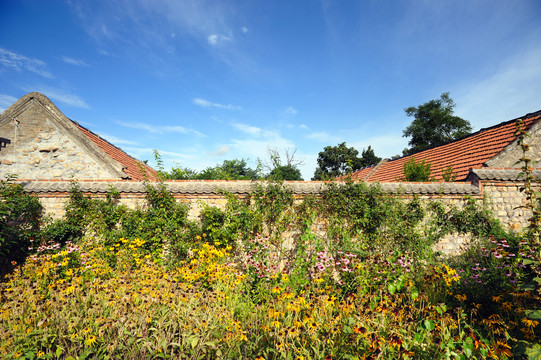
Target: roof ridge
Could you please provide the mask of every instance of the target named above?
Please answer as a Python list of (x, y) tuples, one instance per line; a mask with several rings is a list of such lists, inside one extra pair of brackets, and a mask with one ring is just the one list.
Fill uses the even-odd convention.
[(373, 169), (364, 177), (363, 181), (368, 181), (368, 180), (372, 174), (374, 174), (381, 166), (389, 161), (389, 160), (390, 159), (387, 158), (383, 159), (375, 165)]

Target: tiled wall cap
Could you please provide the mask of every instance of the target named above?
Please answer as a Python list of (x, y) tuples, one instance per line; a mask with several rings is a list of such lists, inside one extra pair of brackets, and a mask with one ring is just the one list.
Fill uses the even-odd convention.
[[(524, 177), (520, 175), (524, 172), (520, 169), (506, 169), (486, 168), (481, 169), (474, 169), (470, 170), (469, 178), (472, 179), (473, 175), (481, 180), (488, 180), (511, 181), (521, 181)], [(534, 169), (532, 174), (537, 180), (541, 180), (541, 169), (537, 168), (539, 169)]]
[[(223, 191), (235, 194), (248, 194), (256, 189), (258, 182), (240, 181), (217, 181), (213, 182), (199, 181), (191, 181), (189, 182), (165, 182), (166, 189), (170, 192), (175, 194), (218, 194)], [(389, 193), (406, 194), (479, 194), (479, 188), (469, 183), (383, 183), (379, 185), (382, 190)], [(81, 191), (87, 193), (108, 193), (112, 187), (122, 193), (146, 193), (146, 185), (142, 182), (85, 182), (77, 182)], [(62, 181), (23, 181), (22, 183), (26, 192), (37, 193), (69, 192), (73, 186), (70, 182)], [(295, 194), (317, 194), (322, 192), (327, 185), (323, 182), (287, 182), (282, 185), (289, 189)], [(261, 185), (268, 187), (268, 183), (262, 182)], [(150, 186), (158, 186), (155, 182)]]

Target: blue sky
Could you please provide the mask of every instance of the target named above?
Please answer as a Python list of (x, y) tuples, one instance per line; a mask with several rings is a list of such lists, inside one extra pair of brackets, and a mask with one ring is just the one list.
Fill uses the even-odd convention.
[(413, 120), (405, 115), (404, 108), (419, 105), (449, 91), (456, 104), (455, 114), (469, 120), (477, 130), (541, 109), (541, 2), (537, 0), (373, 1), (291, 1), (245, 0), (226, 1), (184, 0), (87, 0), (51, 1), (2, 0), (0, 4), (0, 110), (4, 110), (26, 93), (37, 90), (49, 97), (65, 115), (107, 139), (138, 159), (153, 161), (152, 150), (157, 149), (162, 155), (166, 168), (178, 165), (198, 170), (237, 158), (249, 159), (249, 165), (255, 167), (258, 158), (267, 160), (267, 149), (296, 151), (295, 158), (304, 162), (300, 167), (306, 180), (311, 178), (317, 165), (317, 155), (326, 146), (344, 142), (360, 151), (371, 144), (378, 156), (389, 157), (402, 152), (408, 141), (401, 132)]

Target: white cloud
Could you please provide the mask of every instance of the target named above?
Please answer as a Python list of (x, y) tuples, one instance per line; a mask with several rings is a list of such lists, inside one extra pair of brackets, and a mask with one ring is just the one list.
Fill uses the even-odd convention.
[(306, 138), (322, 142), (329, 143), (339, 142), (340, 138), (336, 136), (331, 135), (326, 132), (312, 132), (306, 136)]
[(71, 65), (78, 66), (82, 66), (87, 67), (89, 66), (86, 62), (82, 60), (64, 56), (62, 56), (61, 59), (64, 62)]
[(290, 106), (286, 108), (283, 113), (286, 115), (294, 115), (298, 114), (298, 110), (291, 106)]
[(218, 41), (218, 35), (214, 34), (209, 36), (208, 35), (207, 41), (208, 39), (208, 43), (212, 45), (216, 45)]
[(168, 157), (169, 161), (181, 160), (190, 159), (194, 156), (183, 153), (167, 151), (153, 148), (131, 147), (127, 146), (122, 149), (127, 152), (131, 155), (141, 160), (145, 160), (144, 157), (150, 158), (154, 159), (154, 152), (156, 149), (161, 156)]
[(242, 28), (241, 26), (241, 30), (244, 34), (248, 33), (249, 29), (247, 27), (243, 26)]
[(225, 105), (224, 104), (214, 103), (204, 99), (198, 98), (194, 98), (192, 101), (193, 104), (203, 107), (212, 107), (229, 110), (241, 110), (242, 108), (241, 106), (237, 106), (229, 104)]
[(132, 123), (120, 121), (115, 122), (122, 126), (135, 129), (146, 131), (153, 134), (161, 134), (176, 133), (190, 135), (195, 135), (200, 137), (204, 137), (205, 135), (195, 130), (186, 128), (181, 126), (158, 126), (149, 124), (141, 123)]
[(119, 145), (117, 144), (124, 145), (137, 145), (137, 142), (116, 137), (116, 136), (104, 133), (102, 133), (98, 135), (108, 141), (114, 145)]
[(236, 129), (248, 135), (256, 137), (261, 137), (262, 133), (263, 132), (261, 128), (240, 123), (233, 123), (232, 126)]
[(26, 70), (37, 74), (43, 77), (48, 78), (53, 78), (52, 74), (47, 70), (46, 63), (40, 60), (26, 57), (8, 50), (0, 48), (0, 64), (7, 68), (14, 69), (12, 70), (19, 71)]
[(474, 130), (494, 125), (504, 121), (510, 120), (541, 109), (541, 52), (541, 47), (538, 46), (512, 56), (501, 66), (499, 70), (486, 79), (475, 79), (471, 82), (463, 85), (451, 92), (456, 104), (456, 115), (468, 120), (472, 123)]
[(210, 155), (217, 156), (225, 155), (226, 154), (230, 152), (230, 147), (227, 145), (222, 145), (215, 151), (210, 153)]
[(64, 90), (50, 87), (43, 86), (39, 86), (34, 88), (27, 88), (27, 91), (36, 91), (42, 93), (51, 99), (73, 107), (81, 108), (86, 109), (90, 109), (90, 106), (80, 97), (78, 95), (72, 94)]
[(302, 124), (300, 125), (299, 126), (300, 129), (308, 130), (310, 128), (306, 125), (304, 124)]
[(14, 104), (18, 99), (14, 97), (13, 96), (0, 94), (0, 112), (1, 112), (5, 111), (8, 107)]
[(231, 38), (222, 34), (212, 34), (207, 37), (207, 40), (209, 44), (214, 46), (219, 44), (220, 43), (227, 42), (231, 41)]

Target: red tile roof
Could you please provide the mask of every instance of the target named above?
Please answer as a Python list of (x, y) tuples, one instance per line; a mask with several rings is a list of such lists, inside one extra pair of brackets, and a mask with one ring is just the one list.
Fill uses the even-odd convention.
[[(431, 164), (431, 175), (437, 180), (442, 180), (442, 171), (451, 165), (456, 175), (456, 182), (465, 180), (471, 168), (481, 168), (489, 160), (498, 154), (515, 139), (515, 123), (517, 118), (477, 132), (455, 141), (380, 164), (376, 170), (374, 166), (359, 170), (351, 175), (354, 180), (363, 180), (369, 182), (393, 182), (403, 176), (403, 166), (410, 158), (414, 158), (416, 162), (424, 161)], [(541, 119), (541, 111), (522, 116), (527, 131), (535, 123)]]
[(86, 136), (111, 157), (122, 165), (124, 166), (123, 170), (130, 178), (130, 180), (140, 181), (145, 180), (145, 175), (140, 171), (143, 170), (149, 180), (156, 180), (158, 179), (156, 171), (142, 162), (132, 157), (119, 148), (113, 145), (88, 129), (78, 124), (77, 122), (73, 121), (73, 122), (82, 132)]

